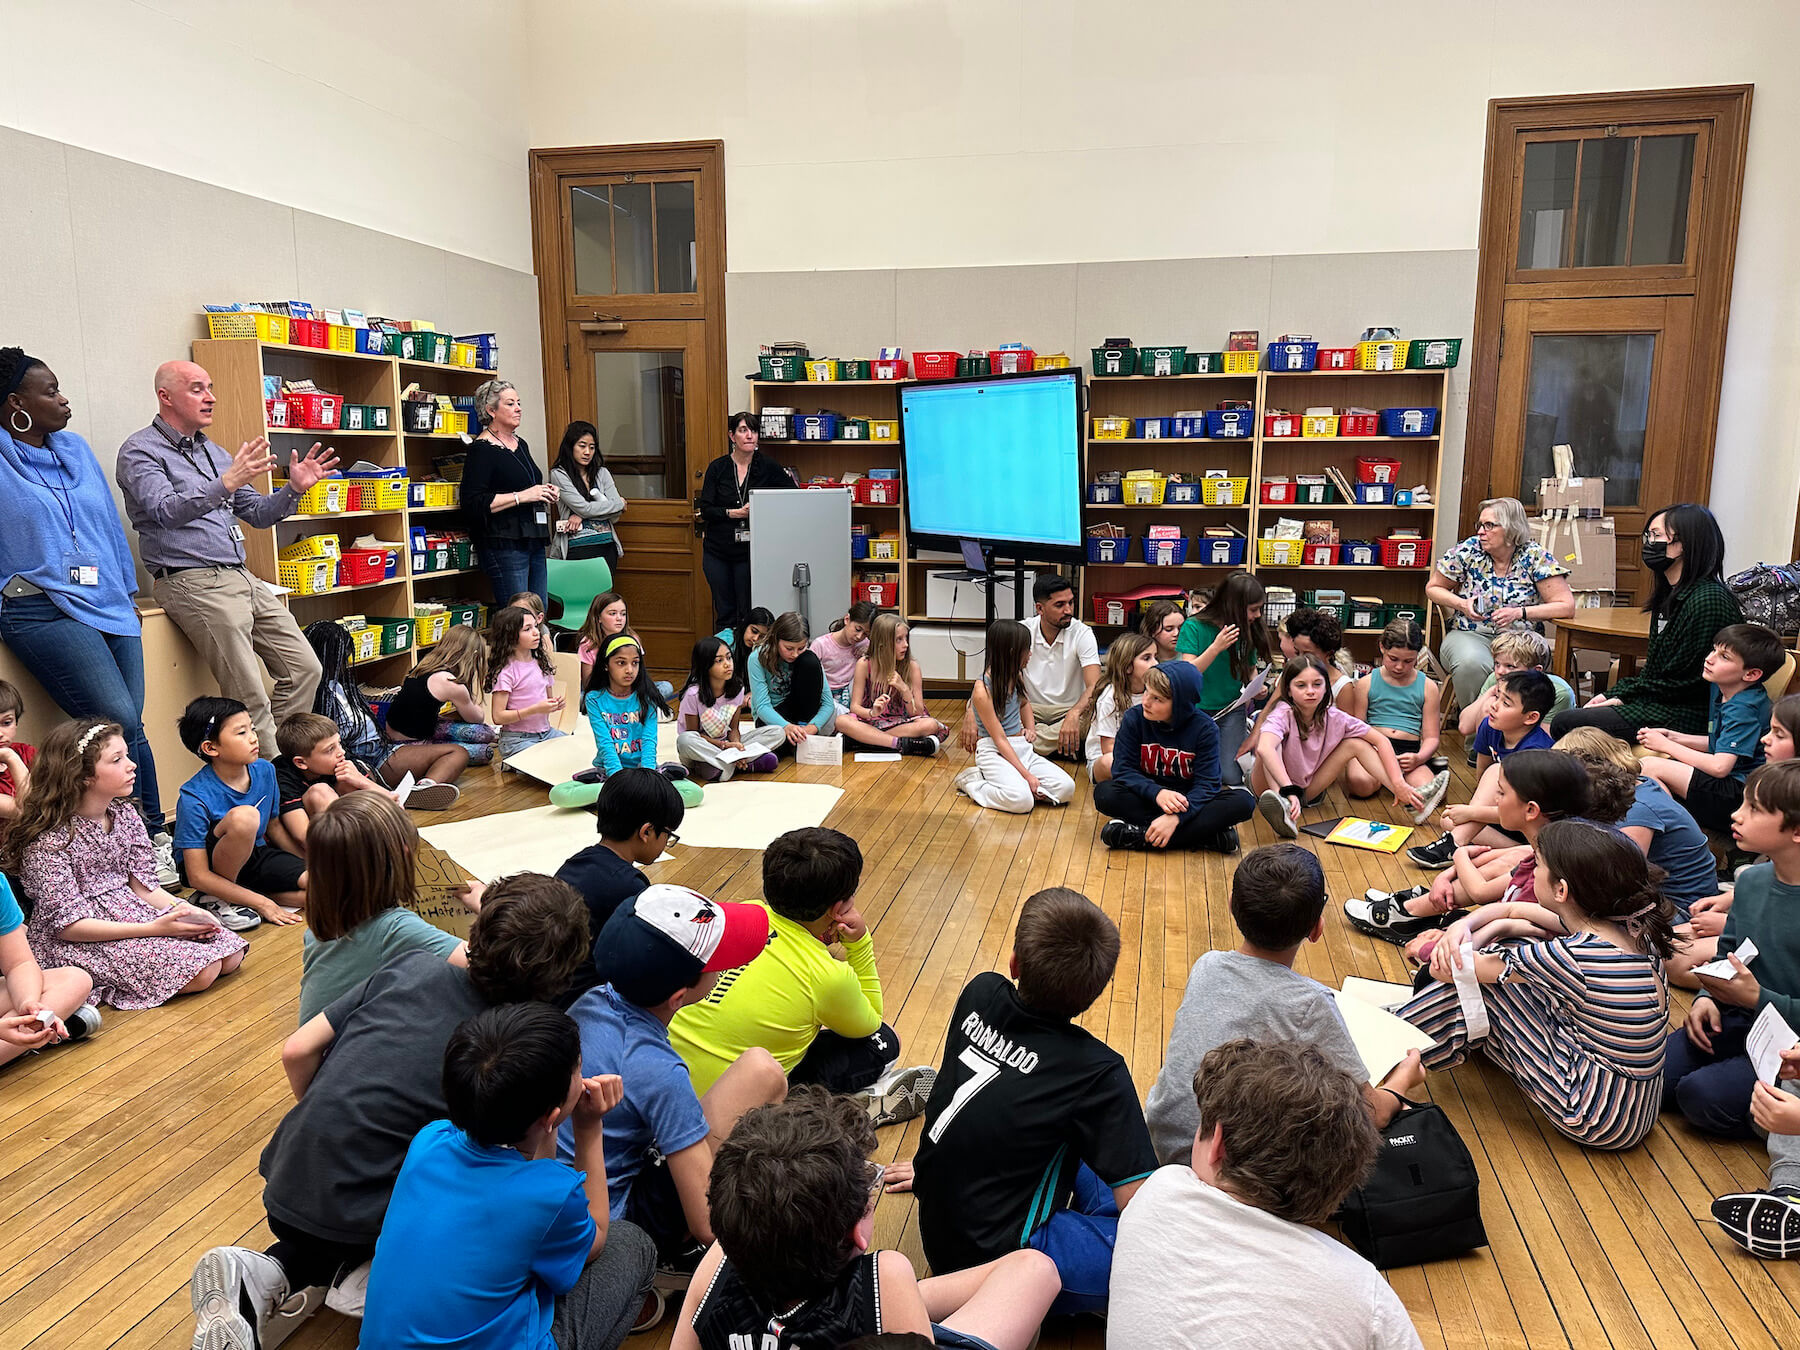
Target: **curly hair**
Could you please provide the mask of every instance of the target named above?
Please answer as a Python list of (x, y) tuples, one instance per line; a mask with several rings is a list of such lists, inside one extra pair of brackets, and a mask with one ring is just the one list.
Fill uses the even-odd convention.
[(32, 768), (30, 788), (19, 801), (19, 813), (5, 833), (0, 849), (0, 869), (16, 874), (28, 846), (61, 830), (66, 842), (68, 829), (84, 792), (95, 777), (97, 763), (113, 737), (124, 738), (121, 725), (99, 717), (58, 723), (41, 742)]
[(478, 993), (490, 1004), (536, 1001), (551, 1002), (568, 989), (590, 948), (588, 913), (582, 897), (565, 882), (538, 873), (516, 873), (489, 885), (468, 940), (468, 974)]

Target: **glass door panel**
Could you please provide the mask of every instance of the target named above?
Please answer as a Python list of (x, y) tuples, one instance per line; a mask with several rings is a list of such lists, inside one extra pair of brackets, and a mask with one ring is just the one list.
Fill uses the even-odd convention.
[(1572, 447), (1576, 475), (1606, 477), (1606, 506), (1640, 506), (1644, 452), (1657, 336), (1653, 333), (1546, 334), (1532, 335), (1520, 475), (1516, 495), (1522, 502), (1534, 501), (1540, 479), (1554, 475), (1552, 447), (1565, 444)]

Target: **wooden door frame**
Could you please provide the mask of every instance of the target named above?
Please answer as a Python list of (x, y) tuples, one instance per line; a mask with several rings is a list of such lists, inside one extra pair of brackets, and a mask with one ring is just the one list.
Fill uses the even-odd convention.
[[(721, 393), (728, 390), (725, 319), (726, 227), (723, 141), (711, 140), (636, 145), (567, 147), (529, 151), (534, 266), (538, 281), (547, 425), (566, 425), (571, 418), (568, 327), (571, 322), (622, 319), (708, 319), (704, 354)], [(700, 261), (697, 278), (698, 307), (689, 299), (677, 299), (662, 307), (643, 297), (623, 297), (580, 308), (590, 311), (577, 315), (566, 301), (573, 297), (572, 278), (566, 275), (561, 225), (560, 183), (563, 178), (631, 172), (661, 173), (685, 171), (700, 172), (713, 190), (695, 196), (695, 231)]]
[(1463, 476), (1459, 537), (1472, 533), (1479, 502), (1492, 494), (1493, 436), (1497, 413), (1505, 302), (1510, 299), (1547, 299), (1545, 285), (1508, 283), (1512, 260), (1508, 248), (1518, 212), (1512, 150), (1519, 133), (1649, 123), (1708, 122), (1712, 131), (1703, 189), (1693, 207), (1701, 214), (1693, 263), (1698, 285), (1681, 278), (1658, 281), (1641, 270), (1634, 276), (1619, 276), (1625, 269), (1593, 268), (1594, 278), (1558, 285), (1558, 295), (1620, 296), (1692, 293), (1695, 299), (1694, 338), (1689, 354), (1688, 398), (1680, 442), (1694, 452), (1681, 457), (1678, 480), (1690, 501), (1705, 501), (1709, 495), (1741, 199), (1752, 85), (1722, 86), (1490, 100), (1486, 134), (1477, 285)]

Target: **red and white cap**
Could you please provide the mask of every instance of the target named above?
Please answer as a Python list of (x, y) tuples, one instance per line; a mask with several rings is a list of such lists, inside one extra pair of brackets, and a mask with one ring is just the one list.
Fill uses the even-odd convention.
[(651, 1007), (680, 989), (692, 987), (704, 973), (730, 970), (746, 964), (762, 951), (771, 937), (768, 912), (756, 904), (717, 902), (687, 887), (655, 883), (615, 910), (595, 943), (595, 964), (600, 977), (631, 1001)]

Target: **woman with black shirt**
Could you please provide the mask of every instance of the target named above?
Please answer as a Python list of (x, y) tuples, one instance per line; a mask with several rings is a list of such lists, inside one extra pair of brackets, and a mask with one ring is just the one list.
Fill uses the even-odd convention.
[(484, 428), (466, 454), (461, 490), (463, 517), (497, 602), (526, 589), (535, 592), (548, 606), (546, 548), (550, 536), (551, 504), (557, 500), (558, 489), (544, 482), (526, 441), (518, 435), (523, 406), (512, 383), (496, 379), (483, 383), (475, 393), (476, 414)]
[(795, 488), (796, 484), (786, 470), (759, 450), (759, 423), (755, 414), (740, 411), (728, 419), (731, 450), (708, 464), (698, 502), (704, 529), (703, 569), (713, 597), (715, 629), (737, 628), (751, 609), (748, 493), (761, 488)]

